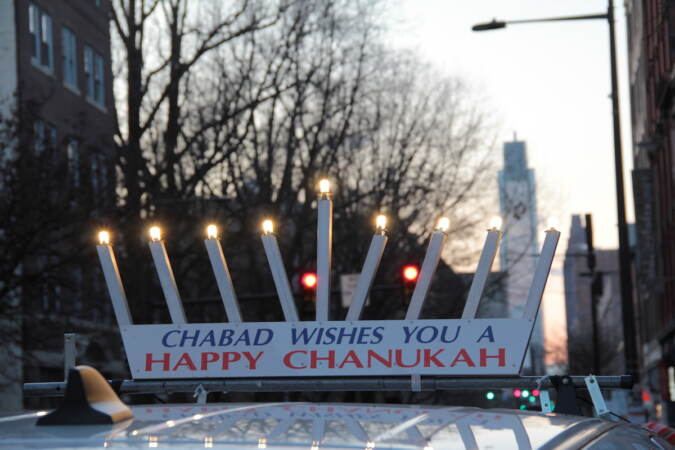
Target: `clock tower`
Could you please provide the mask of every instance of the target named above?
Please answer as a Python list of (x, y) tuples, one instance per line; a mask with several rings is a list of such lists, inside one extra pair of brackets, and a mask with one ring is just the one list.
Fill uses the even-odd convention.
[[(537, 230), (538, 221), (536, 197), (536, 188), (534, 170), (528, 167), (525, 141), (517, 141), (514, 136), (514, 141), (505, 143), (503, 148), (504, 168), (498, 174), (500, 205), (504, 234), (500, 251), (500, 270), (506, 274), (505, 287), (509, 317), (522, 317), (539, 250)], [(543, 347), (542, 314), (540, 310), (523, 368), (534, 374), (544, 374), (543, 356)]]

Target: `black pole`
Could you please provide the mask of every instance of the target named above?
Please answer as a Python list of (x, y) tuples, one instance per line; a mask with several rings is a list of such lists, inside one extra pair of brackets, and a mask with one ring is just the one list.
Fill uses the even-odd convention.
[(631, 269), (631, 259), (625, 209), (622, 151), (619, 102), (614, 21), (613, 0), (608, 0), (608, 14), (610, 45), (611, 80), (613, 121), (617, 211), (619, 239), (619, 259), (623, 329), (625, 359), (627, 374), (637, 375), (637, 352), (635, 336), (634, 310), (633, 303)]
[(590, 301), (592, 328), (593, 368), (593, 374), (599, 375), (600, 366), (599, 361), (598, 325), (597, 320), (597, 306), (599, 298), (599, 279), (596, 270), (596, 258), (594, 250), (592, 218), (591, 214), (585, 214), (585, 226), (587, 250), (587, 263), (589, 271), (589, 276), (591, 281), (590, 288)]

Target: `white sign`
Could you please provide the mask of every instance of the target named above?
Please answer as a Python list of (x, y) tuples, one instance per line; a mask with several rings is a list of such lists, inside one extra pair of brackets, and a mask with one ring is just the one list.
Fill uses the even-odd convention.
[(150, 325), (130, 325), (120, 327), (133, 379), (260, 377), (411, 375), (518, 375), (531, 329), (527, 320), (518, 319), (448, 320), (321, 322), (289, 322)]
[[(342, 305), (343, 308), (347, 308), (351, 305), (353, 297), (357, 287), (358, 281), (360, 274), (345, 274), (341, 275), (340, 280), (340, 285)], [(368, 298), (365, 303), (368, 304)]]

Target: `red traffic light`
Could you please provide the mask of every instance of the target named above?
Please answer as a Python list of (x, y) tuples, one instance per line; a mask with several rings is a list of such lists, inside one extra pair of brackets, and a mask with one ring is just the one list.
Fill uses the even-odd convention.
[(308, 273), (304, 273), (301, 278), (301, 283), (304, 288), (309, 289), (313, 289), (316, 287), (317, 281), (317, 277), (315, 273), (309, 272)]
[(417, 280), (419, 273), (417, 266), (412, 265), (408, 265), (403, 268), (402, 274), (405, 281), (409, 282), (413, 282)]

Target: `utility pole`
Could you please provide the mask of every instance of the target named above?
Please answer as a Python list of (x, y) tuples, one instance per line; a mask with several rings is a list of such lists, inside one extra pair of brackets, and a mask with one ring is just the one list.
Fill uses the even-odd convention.
[(590, 298), (592, 329), (593, 363), (593, 374), (598, 375), (600, 370), (599, 355), (599, 347), (597, 315), (597, 307), (599, 298), (602, 294), (602, 274), (596, 271), (596, 257), (594, 249), (593, 236), (592, 218), (591, 214), (585, 214), (585, 229), (587, 249), (587, 264), (589, 271), (588, 275), (591, 281)]
[(623, 323), (624, 348), (626, 361), (626, 368), (629, 374), (637, 376), (637, 354), (635, 316), (634, 312), (631, 261), (625, 207), (625, 201), (623, 175), (623, 168), (618, 85), (616, 53), (616, 46), (614, 12), (613, 0), (609, 0), (608, 7), (608, 15), (609, 29), (612, 99), (615, 163), (615, 170), (619, 243), (619, 261)]

